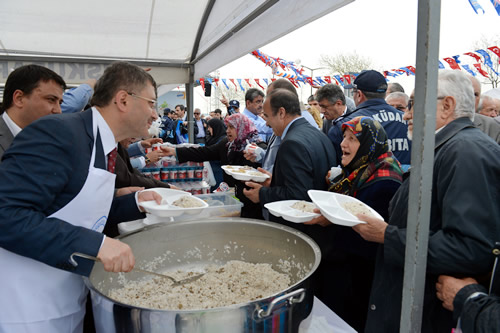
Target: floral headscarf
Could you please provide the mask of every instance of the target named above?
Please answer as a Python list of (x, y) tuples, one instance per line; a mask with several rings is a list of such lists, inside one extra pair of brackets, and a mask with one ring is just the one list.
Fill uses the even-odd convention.
[(342, 131), (351, 130), (360, 143), (358, 150), (351, 162), (347, 165), (342, 167), (342, 174), (335, 178), (329, 191), (355, 196), (356, 192), (374, 181), (391, 178), (390, 179), (401, 182), (402, 180), (402, 172), (399, 163), (388, 148), (387, 135), (380, 123), (369, 117), (361, 116), (352, 119), (342, 124)]
[(232, 142), (228, 142), (228, 154), (232, 151), (243, 151), (246, 145), (248, 139), (248, 143), (257, 143), (262, 141), (254, 124), (249, 118), (244, 115), (240, 113), (237, 113), (225, 118), (225, 123), (229, 128), (229, 125), (233, 126), (237, 131), (237, 137)]

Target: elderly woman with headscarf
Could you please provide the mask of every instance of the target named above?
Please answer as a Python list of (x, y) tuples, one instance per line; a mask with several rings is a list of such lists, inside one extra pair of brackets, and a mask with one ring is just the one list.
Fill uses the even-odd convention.
[[(243, 114), (237, 113), (226, 118), (225, 123), (227, 127), (226, 134), (228, 135), (217, 143), (209, 146), (194, 148), (167, 148), (167, 154), (176, 156), (178, 162), (194, 161), (198, 162), (207, 161), (219, 161), (223, 165), (248, 165), (254, 167), (260, 166), (260, 164), (251, 162), (245, 159), (243, 153), (247, 143), (253, 143), (265, 150), (266, 144), (262, 142), (252, 121)], [(243, 194), (244, 182), (239, 181), (224, 173), (224, 181), (230, 186), (234, 186), (236, 196), (244, 205), (241, 212), (241, 217), (255, 218), (262, 219), (262, 210), (259, 204), (254, 204)]]
[[(341, 126), (345, 136), (340, 146), (343, 152), (341, 163), (343, 172), (331, 181), (330, 191), (355, 197), (371, 207), (387, 220), (389, 203), (392, 197), (402, 183), (402, 173), (399, 163), (388, 147), (387, 135), (383, 127), (377, 121), (365, 116), (360, 116), (352, 119)], [(351, 227), (332, 225), (325, 217), (321, 216), (306, 224), (319, 224), (330, 228), (332, 251), (325, 256), (325, 261), (321, 264), (326, 267), (325, 278), (320, 280), (326, 284), (320, 287), (328, 290), (328, 299), (323, 300), (332, 310), (358, 331), (364, 331), (369, 298), (374, 269), (377, 244), (364, 241)]]

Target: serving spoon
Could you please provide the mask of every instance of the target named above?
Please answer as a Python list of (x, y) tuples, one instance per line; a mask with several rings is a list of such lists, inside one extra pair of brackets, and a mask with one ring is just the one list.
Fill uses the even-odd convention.
[[(170, 276), (134, 267), (131, 271), (141, 272), (141, 273), (153, 275), (171, 280), (173, 282), (172, 287), (178, 286), (193, 282), (205, 275), (205, 273), (198, 274), (181, 280), (177, 280)], [(101, 262), (100, 259), (92, 256), (77, 252), (74, 252), (70, 257), (70, 261), (73, 266), (77, 268), (78, 264), (74, 258), (74, 256), (77, 256), (97, 262)]]

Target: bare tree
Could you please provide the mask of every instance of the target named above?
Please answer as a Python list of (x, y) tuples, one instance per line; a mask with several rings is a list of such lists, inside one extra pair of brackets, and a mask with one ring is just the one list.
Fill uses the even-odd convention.
[[(488, 49), (488, 47), (496, 46), (500, 46), (500, 35), (496, 35), (492, 37), (488, 38), (482, 35), (480, 39), (473, 44), (474, 51), (480, 49), (485, 50), (490, 56), (493, 66), (494, 70), (499, 74), (500, 67), (499, 60), (500, 60), (498, 56)], [(482, 83), (487, 84), (491, 84), (493, 88), (497, 88), (500, 81), (500, 77), (488, 66), (482, 64), (482, 68), (488, 73), (488, 79), (481, 75), (476, 76)]]
[(352, 73), (357, 73), (365, 69), (369, 69), (373, 67), (371, 59), (359, 55), (355, 52), (351, 53), (342, 53), (334, 56), (326, 55), (321, 55), (320, 60), (321, 65), (330, 68), (331, 73), (338, 74), (342, 75)]

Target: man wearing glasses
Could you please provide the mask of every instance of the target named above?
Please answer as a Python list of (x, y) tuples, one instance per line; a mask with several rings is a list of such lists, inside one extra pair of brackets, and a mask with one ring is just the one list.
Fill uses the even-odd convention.
[(144, 218), (139, 202), (153, 200), (160, 204), (161, 196), (152, 191), (138, 192), (115, 198), (115, 167), (117, 142), (130, 137), (145, 137), (152, 122), (157, 119), (155, 81), (149, 74), (137, 66), (124, 62), (117, 62), (108, 66), (97, 83), (91, 103), (93, 107), (83, 112), (59, 115), (48, 115), (29, 125), (20, 132), (4, 155), (0, 170), (0, 256), (2, 295), (0, 299), (0, 332), (82, 332), (87, 290), (80, 275), (88, 276), (95, 262), (85, 259), (77, 259), (78, 264), (75, 268), (70, 262), (71, 253), (78, 252), (99, 258), (106, 271), (127, 272), (134, 267), (135, 259), (130, 247), (126, 244), (102, 234), (105, 225)]
[(195, 122), (197, 129), (197, 133), (195, 139), (195, 143), (204, 145), (206, 142), (206, 138), (207, 126), (208, 128), (207, 122), (205, 119), (201, 118), (201, 110), (197, 107), (194, 111)]

